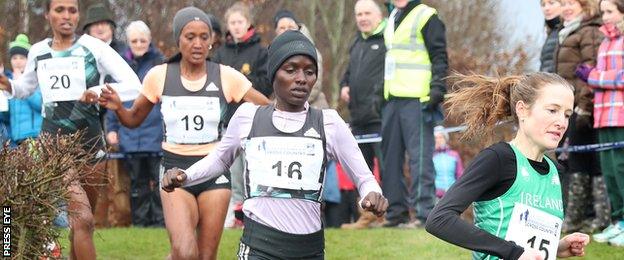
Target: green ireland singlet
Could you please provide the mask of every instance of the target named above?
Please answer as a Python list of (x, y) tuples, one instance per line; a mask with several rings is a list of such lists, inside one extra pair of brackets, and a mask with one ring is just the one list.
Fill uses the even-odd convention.
[[(555, 259), (556, 253), (563, 217), (563, 206), (560, 183), (558, 173), (554, 164), (548, 157), (544, 156), (549, 166), (549, 174), (543, 175), (534, 170), (526, 157), (510, 143), (516, 158), (517, 169), (515, 181), (507, 192), (500, 197), (487, 201), (473, 202), (474, 207), (475, 225), (481, 229), (498, 237), (515, 243), (526, 248), (528, 246), (540, 251), (546, 259)], [(498, 257), (478, 252), (473, 252), (473, 259), (499, 259)]]

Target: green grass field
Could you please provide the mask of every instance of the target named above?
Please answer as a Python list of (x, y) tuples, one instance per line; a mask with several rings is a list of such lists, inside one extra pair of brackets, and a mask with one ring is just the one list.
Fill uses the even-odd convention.
[[(329, 229), (326, 233), (326, 259), (470, 259), (470, 252), (466, 250), (453, 246), (430, 235), (422, 229), (412, 230), (384, 229), (356, 230), (343, 230)], [(165, 229), (123, 228), (115, 228), (111, 229), (97, 229), (95, 237), (98, 259), (164, 259), (168, 253), (169, 247), (167, 235)], [(587, 251), (587, 257), (578, 259), (624, 259), (624, 248), (611, 247), (605, 244), (591, 243)], [(222, 239), (219, 251), (219, 259), (235, 259), (239, 239), (242, 232), (241, 230), (225, 230)], [(68, 252), (67, 234), (65, 231), (61, 240), (64, 255)]]

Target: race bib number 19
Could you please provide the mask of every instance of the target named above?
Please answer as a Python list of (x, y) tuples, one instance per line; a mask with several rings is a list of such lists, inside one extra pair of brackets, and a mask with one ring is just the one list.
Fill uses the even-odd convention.
[(536, 208), (520, 203), (516, 203), (514, 207), (505, 240), (513, 242), (525, 248), (529, 247), (538, 250), (542, 255), (544, 260), (551, 260), (556, 258), (558, 246), (562, 223), (561, 219)]
[(38, 61), (37, 68), (37, 74), (38, 80), (42, 94), (42, 98), (44, 103), (63, 101), (72, 101), (79, 100), (86, 88), (86, 82), (84, 58), (80, 57), (61, 57), (42, 60)]
[(218, 97), (174, 96), (163, 96), (161, 109), (166, 129), (167, 142), (182, 144), (199, 144), (208, 143), (218, 139), (218, 128), (221, 117), (220, 110), (220, 101)]

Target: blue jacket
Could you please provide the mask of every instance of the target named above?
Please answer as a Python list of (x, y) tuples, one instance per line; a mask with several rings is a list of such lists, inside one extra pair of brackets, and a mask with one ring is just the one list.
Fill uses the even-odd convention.
[(16, 143), (18, 143), (28, 138), (36, 138), (40, 132), (43, 118), (41, 114), (42, 110), (42, 96), (41, 92), (38, 88), (31, 96), (26, 99), (18, 99), (14, 98), (9, 100), (10, 128), (11, 140)]
[[(162, 117), (160, 110), (160, 104), (155, 104), (153, 108), (140, 126), (134, 129), (127, 128), (121, 125), (116, 115), (113, 111), (108, 111), (106, 117), (107, 132), (114, 131), (118, 133), (120, 152), (125, 153), (148, 152), (160, 152), (164, 133)], [(150, 48), (144, 56), (137, 58), (133, 57), (129, 50), (125, 53), (124, 57), (141, 81), (151, 68), (162, 63), (164, 56), (151, 45)], [(128, 101), (123, 103), (126, 108), (130, 108), (134, 101)]]
[[(41, 92), (38, 88), (31, 96), (25, 99), (21, 99), (13, 98), (9, 100), (9, 111), (10, 133), (10, 138), (13, 143), (18, 143), (28, 138), (35, 138), (39, 136), (43, 119), (41, 114), (42, 110), (42, 97)], [(13, 78), (11, 74), (7, 77)]]
[(137, 75), (141, 82), (142, 82), (148, 71), (154, 66), (162, 64), (164, 60), (164, 56), (151, 44), (148, 50), (142, 57), (134, 57), (129, 47), (124, 53), (123, 57), (134, 71)]

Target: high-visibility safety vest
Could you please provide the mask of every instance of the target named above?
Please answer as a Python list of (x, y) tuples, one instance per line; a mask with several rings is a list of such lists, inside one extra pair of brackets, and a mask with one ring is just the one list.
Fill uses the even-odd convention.
[[(422, 101), (428, 101), (430, 88), (431, 74), (431, 62), (424, 41), (421, 31), (424, 26), (432, 15), (436, 14), (436, 10), (424, 4), (420, 4), (413, 9), (409, 13), (402, 21), (397, 28), (389, 24), (386, 28), (384, 34), (385, 42), (387, 50), (385, 61), (384, 86), (384, 96), (386, 100), (391, 96), (397, 97), (418, 98)], [(394, 23), (393, 19), (390, 19), (388, 23)], [(392, 18), (396, 11), (390, 16)]]

